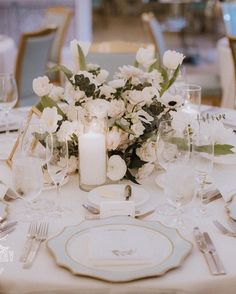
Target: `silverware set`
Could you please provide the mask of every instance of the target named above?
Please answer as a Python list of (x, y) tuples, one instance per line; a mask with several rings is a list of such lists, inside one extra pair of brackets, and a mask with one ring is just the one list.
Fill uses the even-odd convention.
[(198, 227), (195, 227), (193, 231), (196, 243), (199, 249), (203, 254), (207, 262), (210, 271), (212, 275), (222, 275), (226, 274), (226, 272), (217, 252), (215, 247), (211, 238), (207, 232), (202, 233)]
[(41, 244), (46, 240), (48, 236), (48, 232), (49, 224), (45, 222), (39, 223), (39, 224), (35, 222), (31, 222), (27, 233), (26, 239), (21, 256), (20, 255), (20, 260), (23, 264), (23, 268), (30, 268), (33, 264), (35, 260), (40, 249)]

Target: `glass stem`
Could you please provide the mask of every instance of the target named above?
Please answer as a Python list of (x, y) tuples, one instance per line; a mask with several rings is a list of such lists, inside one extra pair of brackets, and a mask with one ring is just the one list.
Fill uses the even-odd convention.
[(56, 204), (56, 208), (58, 211), (62, 211), (61, 198), (61, 187), (60, 183), (58, 183), (56, 184), (57, 194)]

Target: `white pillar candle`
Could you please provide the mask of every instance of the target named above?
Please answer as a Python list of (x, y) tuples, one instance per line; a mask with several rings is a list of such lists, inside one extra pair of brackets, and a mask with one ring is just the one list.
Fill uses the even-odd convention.
[(100, 185), (105, 183), (106, 179), (106, 142), (104, 134), (96, 133), (90, 133), (82, 134), (79, 138), (79, 153), (80, 175), (80, 180), (81, 184), (90, 185)]

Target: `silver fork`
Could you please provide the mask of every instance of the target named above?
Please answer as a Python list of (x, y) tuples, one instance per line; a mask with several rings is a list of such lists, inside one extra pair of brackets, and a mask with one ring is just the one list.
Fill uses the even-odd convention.
[(32, 246), (33, 241), (36, 236), (37, 232), (37, 223), (35, 222), (31, 222), (30, 224), (26, 238), (25, 245), (24, 243), (23, 251), (20, 257), (20, 262), (26, 262), (28, 256), (31, 248)]
[(228, 236), (232, 237), (236, 237), (236, 233), (233, 232), (229, 230), (218, 221), (217, 220), (213, 220), (214, 225), (218, 228), (220, 232)]
[(30, 268), (34, 262), (38, 253), (42, 242), (46, 240), (48, 235), (48, 230), (49, 224), (47, 223), (40, 223), (38, 230), (33, 243), (32, 245), (32, 249), (31, 249), (27, 259), (23, 267), (26, 268)]

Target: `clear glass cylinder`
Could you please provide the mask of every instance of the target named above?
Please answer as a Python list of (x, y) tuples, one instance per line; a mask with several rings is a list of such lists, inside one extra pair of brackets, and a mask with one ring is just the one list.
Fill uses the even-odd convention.
[(78, 139), (79, 157), (79, 185), (81, 189), (85, 191), (89, 191), (98, 186), (102, 185), (106, 183), (107, 165), (107, 156), (106, 139), (106, 135), (107, 123), (105, 118), (100, 118), (93, 116), (86, 116), (83, 123), (83, 132), (79, 135)]

